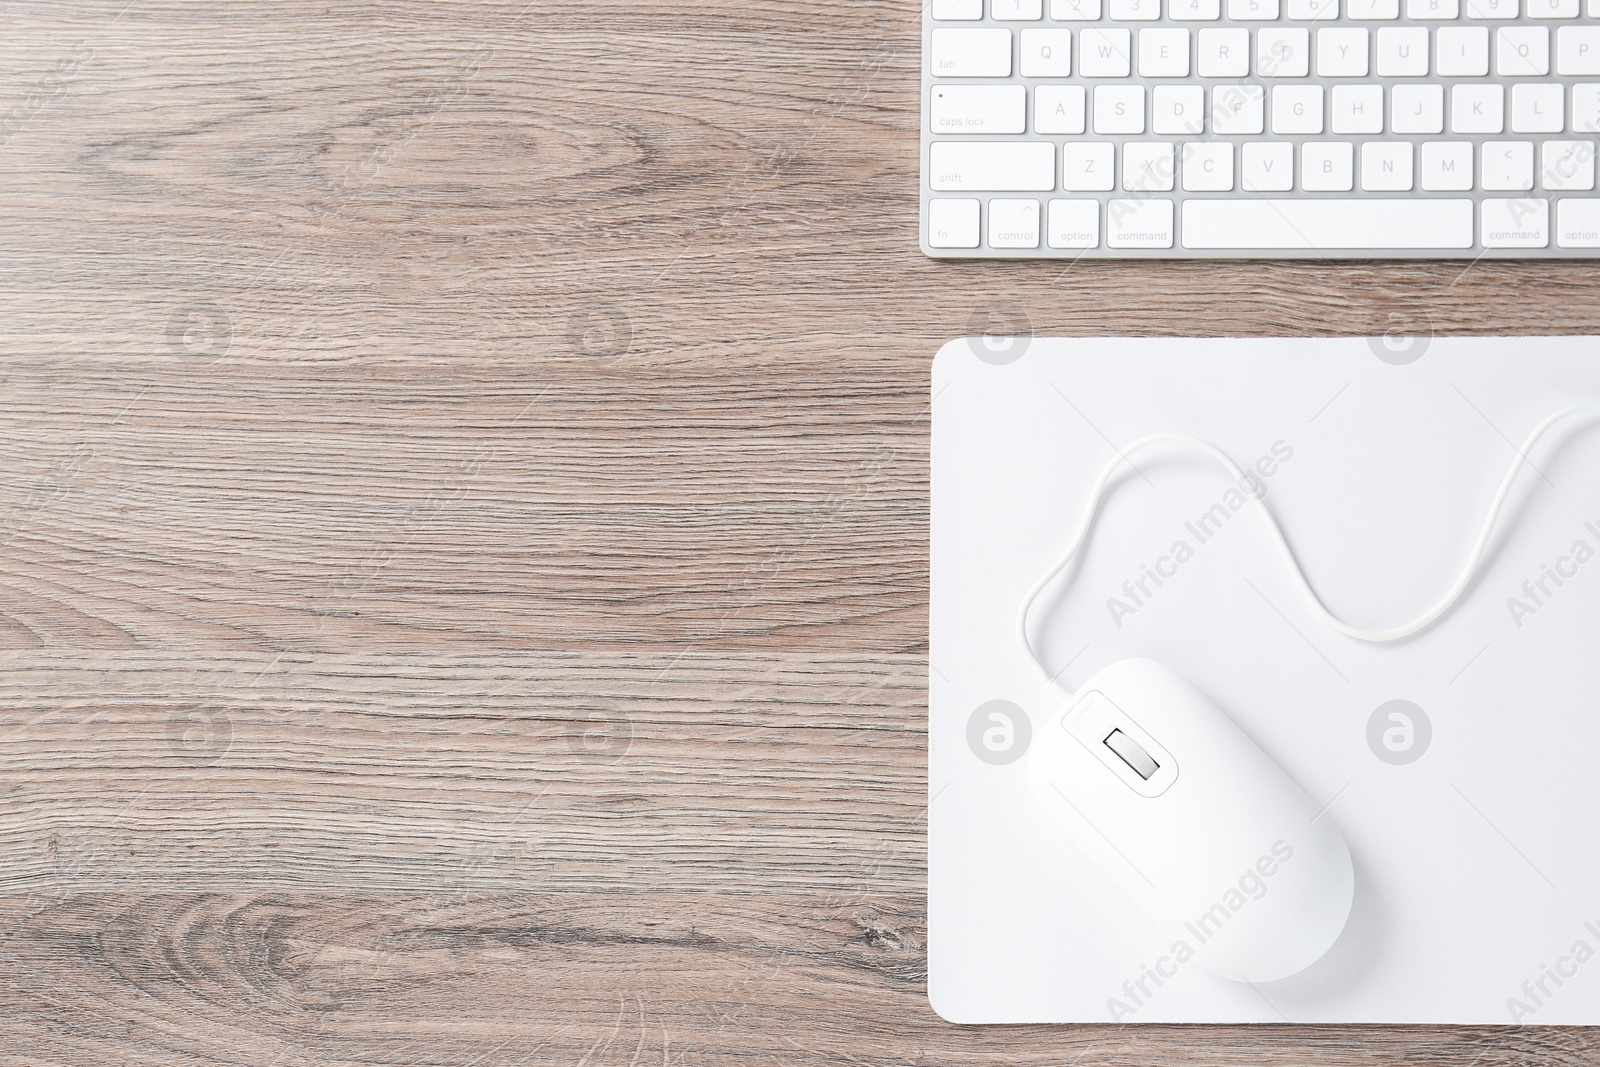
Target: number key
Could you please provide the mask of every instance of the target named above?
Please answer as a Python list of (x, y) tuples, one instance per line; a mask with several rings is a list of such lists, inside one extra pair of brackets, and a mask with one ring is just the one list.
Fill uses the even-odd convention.
[(1414, 20), (1452, 20), (1459, 17), (1459, 0), (1407, 0), (1406, 13), (1408, 18)]
[(1160, 0), (1110, 0), (1109, 7), (1110, 19), (1120, 21), (1153, 21), (1160, 18)]

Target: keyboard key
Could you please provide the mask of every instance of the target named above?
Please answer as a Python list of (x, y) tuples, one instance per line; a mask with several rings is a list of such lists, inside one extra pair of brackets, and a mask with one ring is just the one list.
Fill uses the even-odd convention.
[(1143, 29), (1139, 31), (1138, 45), (1139, 53), (1138, 60), (1139, 76), (1146, 78), (1181, 78), (1189, 76), (1189, 30), (1181, 28), (1166, 28), (1162, 29)]
[(1048, 213), (1048, 242), (1051, 248), (1094, 248), (1100, 246), (1099, 201), (1091, 199), (1056, 199), (1050, 201)]
[(1204, 132), (1204, 90), (1199, 86), (1175, 86), (1164, 85), (1153, 88), (1151, 132), (1158, 134), (1185, 134), (1194, 135)]
[(1190, 142), (1184, 145), (1182, 159), (1183, 188), (1187, 191), (1225, 192), (1233, 190), (1233, 145), (1226, 141)]
[(1068, 191), (1109, 191), (1114, 188), (1115, 180), (1114, 154), (1115, 146), (1108, 142), (1090, 142), (1074, 141), (1063, 145), (1063, 166), (1062, 189)]
[(1101, 85), (1094, 88), (1094, 132), (1098, 134), (1142, 134), (1145, 130), (1145, 88), (1141, 85)]
[(1514, 133), (1558, 133), (1564, 130), (1564, 87), (1557, 83), (1516, 83), (1512, 88), (1511, 128)]
[(1079, 31), (1079, 71), (1081, 76), (1088, 78), (1127, 78), (1131, 71), (1131, 58), (1132, 40), (1130, 31), (1122, 28), (1092, 28)]
[(931, 69), (936, 77), (1010, 77), (1012, 70), (1011, 30), (1002, 28), (936, 28), (931, 31), (932, 45)]
[(932, 0), (931, 13), (933, 19), (943, 21), (959, 20), (970, 21), (982, 20), (983, 14), (983, 0)]
[(937, 85), (931, 91), (931, 127), (934, 133), (961, 134), (1018, 134), (1026, 131), (1026, 89), (1019, 85)]
[(1330, 127), (1332, 132), (1340, 134), (1372, 134), (1383, 132), (1383, 87), (1379, 85), (1338, 85), (1332, 89)]
[(1040, 134), (1081, 134), (1085, 132), (1086, 94), (1085, 87), (1080, 85), (1041, 85), (1034, 90), (1035, 102), (1034, 131)]
[(1107, 202), (1106, 218), (1107, 246), (1114, 248), (1169, 248), (1173, 246), (1174, 202), (1168, 199), (1112, 199)]
[(1420, 77), (1428, 75), (1428, 29), (1416, 27), (1386, 27), (1378, 30), (1376, 48), (1377, 53), (1376, 70), (1379, 77)]
[(1452, 77), (1481, 77), (1489, 74), (1489, 31), (1487, 27), (1475, 26), (1457, 27), (1441, 27), (1436, 34), (1436, 51), (1435, 70), (1438, 75)]
[(996, 21), (1035, 21), (1042, 18), (1042, 0), (991, 0), (991, 17)]
[(1055, 186), (1055, 148), (1052, 142), (936, 142), (930, 145), (929, 156), (930, 187), (935, 191), (1051, 191)]
[(1466, 0), (1466, 16), (1471, 19), (1493, 19), (1508, 20), (1517, 18), (1519, 7), (1518, 0)]
[(1407, 141), (1367, 141), (1361, 145), (1361, 188), (1365, 191), (1410, 191), (1414, 186), (1412, 145)]
[(1474, 183), (1473, 146), (1471, 142), (1424, 142), (1421, 152), (1421, 187), (1427, 191), (1466, 191), (1472, 189)]
[(1020, 32), (1020, 72), (1023, 77), (1045, 78), (1070, 76), (1071, 70), (1071, 31), (1067, 29), (1028, 29)]
[(1527, 16), (1531, 19), (1574, 19), (1578, 17), (1580, 9), (1579, 0), (1527, 0), (1526, 9)]
[(1243, 78), (1249, 74), (1249, 31), (1245, 29), (1203, 29), (1198, 32), (1198, 72), (1201, 77), (1212, 78)]
[(1246, 191), (1263, 192), (1288, 191), (1293, 188), (1293, 145), (1288, 142), (1247, 142), (1241, 148), (1241, 188)]
[(995, 198), (989, 204), (988, 244), (995, 248), (1037, 248), (1039, 244), (1040, 214), (1039, 201), (1031, 199), (1005, 199)]
[(1391, 91), (1391, 130), (1396, 133), (1409, 134), (1437, 134), (1443, 132), (1444, 112), (1444, 95), (1442, 86), (1435, 84), (1405, 84), (1395, 86)]
[(1339, 7), (1338, 0), (1287, 0), (1287, 17), (1292, 20), (1337, 20)]
[(1565, 198), (1558, 202), (1557, 217), (1557, 242), (1562, 247), (1585, 248), (1600, 248), (1600, 199)]
[(1548, 50), (1549, 30), (1542, 26), (1509, 26), (1496, 28), (1496, 72), (1503, 76), (1543, 76), (1548, 74), (1549, 64)]
[(1257, 31), (1257, 74), (1266, 78), (1306, 77), (1309, 69), (1309, 31), (1302, 28), (1265, 28)]
[(1488, 191), (1524, 191), (1533, 189), (1533, 143), (1525, 141), (1486, 141), (1481, 145), (1480, 187)]
[(1278, 134), (1320, 134), (1323, 130), (1323, 88), (1319, 85), (1282, 85), (1274, 87), (1272, 94), (1272, 131)]
[(1123, 150), (1123, 186), (1125, 190), (1141, 192), (1170, 191), (1174, 188), (1175, 169), (1174, 145), (1170, 142), (1148, 142), (1130, 141), (1125, 144)]
[(1193, 249), (1286, 250), (1291, 249), (1354, 250), (1377, 249), (1469, 249), (1473, 244), (1473, 201), (1466, 199), (1403, 198), (1315, 199), (1204, 198), (1185, 201), (1183, 212), (1183, 247)]
[(1265, 88), (1257, 85), (1229, 85), (1212, 88), (1212, 128), (1215, 133), (1229, 135), (1258, 135), (1264, 131), (1264, 110)]
[(1499, 133), (1504, 130), (1503, 111), (1504, 98), (1503, 87), (1497, 84), (1457, 84), (1452, 87), (1451, 100), (1451, 131), (1455, 133)]
[(1453, 20), (1459, 16), (1459, 0), (1406, 0), (1406, 17), (1413, 20)]
[(1174, 21), (1217, 21), (1220, 17), (1220, 0), (1169, 0), (1169, 18)]
[(1557, 73), (1563, 75), (1591, 75), (1600, 74), (1600, 26), (1569, 27), (1560, 27), (1557, 33)]
[(1346, 0), (1346, 15), (1351, 21), (1370, 21), (1393, 20), (1399, 18), (1399, 0)]
[(1096, 21), (1100, 19), (1102, 7), (1101, 0), (1051, 0), (1050, 17), (1058, 21)]
[(1365, 77), (1368, 73), (1368, 31), (1364, 28), (1320, 28), (1316, 34), (1317, 54), (1317, 74), (1322, 77)]
[(1353, 144), (1349, 142), (1308, 142), (1301, 145), (1301, 187), (1308, 191), (1350, 191), (1353, 186)]
[(1160, 19), (1160, 0), (1109, 0), (1109, 17), (1116, 21), (1154, 21)]
[(980, 241), (980, 201), (976, 199), (933, 199), (928, 204), (928, 245), (937, 248), (978, 248)]
[(1548, 190), (1588, 191), (1595, 189), (1595, 146), (1593, 141), (1554, 140), (1544, 142), (1541, 147), (1540, 186)]
[(1279, 0), (1228, 0), (1228, 20), (1233, 21), (1273, 21), (1278, 19), (1280, 11)]
[(1542, 248), (1548, 245), (1549, 200), (1535, 198), (1515, 199), (1486, 199), (1482, 201), (1481, 242), (1485, 248)]
[(1574, 133), (1600, 133), (1600, 84), (1584, 83), (1573, 86), (1571, 126)]

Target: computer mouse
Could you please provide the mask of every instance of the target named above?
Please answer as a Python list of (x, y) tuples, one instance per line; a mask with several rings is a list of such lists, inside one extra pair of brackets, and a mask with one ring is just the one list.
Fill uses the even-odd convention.
[(1027, 758), (1031, 792), (1080, 852), (1169, 938), (1172, 968), (1190, 961), (1225, 980), (1256, 983), (1286, 978), (1314, 964), (1336, 942), (1350, 914), (1355, 880), (1349, 849), (1330, 816), (1217, 705), (1173, 670), (1148, 659), (1117, 661), (1093, 677), (1040, 729)]

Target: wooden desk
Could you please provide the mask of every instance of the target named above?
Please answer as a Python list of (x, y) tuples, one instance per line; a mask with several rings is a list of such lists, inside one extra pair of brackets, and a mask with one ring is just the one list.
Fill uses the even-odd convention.
[(934, 1017), (923, 993), (928, 363), (937, 347), (988, 313), (1049, 333), (1360, 333), (1399, 329), (1600, 332), (1594, 267), (1492, 264), (937, 264), (916, 251), (918, 12), (909, 0), (609, 5), (603, 2), (12, 2), (0, 9), (1, 246), (0, 479), (0, 886), (0, 1064), (252, 1064), (1434, 1064), (1597, 1063), (1600, 1039), (1574, 1031), (956, 1028)]

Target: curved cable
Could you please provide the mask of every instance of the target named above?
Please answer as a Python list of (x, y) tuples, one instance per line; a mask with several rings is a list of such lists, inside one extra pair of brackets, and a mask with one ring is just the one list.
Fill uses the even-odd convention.
[(1475, 576), (1516, 478), (1528, 461), (1528, 454), (1551, 428), (1573, 415), (1600, 413), (1600, 404), (1584, 404), (1567, 407), (1548, 416), (1529, 434), (1503, 479), (1459, 575), (1442, 598), (1411, 622), (1385, 630), (1364, 630), (1348, 624), (1330, 612), (1312, 586), (1260, 493), (1247, 487), (1246, 476), (1231, 457), (1210, 442), (1180, 433), (1155, 433), (1133, 441), (1105, 466), (1091, 489), (1082, 517), (1063, 554), (1029, 591), (1020, 608), (1016, 621), (1017, 635), (1024, 652), (1046, 683), (1070, 698), (1072, 694), (1050, 675), (1035, 653), (1027, 635), (1028, 616), (1036, 599), (1074, 558), (1086, 540), (1100, 508), (1107, 484), (1123, 463), (1140, 450), (1163, 443), (1180, 444), (1208, 455), (1224, 468), (1255, 505), (1286, 562), (1298, 581), (1299, 588), (1324, 623), (1339, 634), (1358, 640), (1377, 643), (1396, 641), (1426, 628), (1452, 608)]

